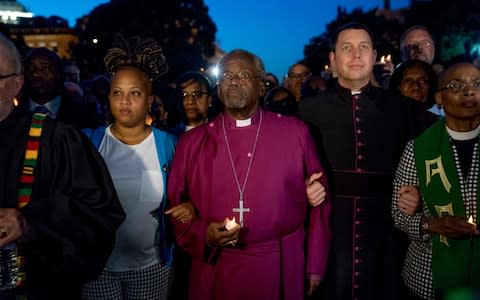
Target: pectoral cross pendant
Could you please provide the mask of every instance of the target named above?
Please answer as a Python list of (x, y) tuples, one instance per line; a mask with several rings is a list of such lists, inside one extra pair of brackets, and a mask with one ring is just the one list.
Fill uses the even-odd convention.
[(232, 211), (234, 212), (238, 212), (239, 214), (239, 221), (241, 226), (243, 227), (244, 218), (244, 212), (250, 212), (250, 210), (249, 208), (245, 208), (243, 202), (243, 196), (240, 196), (239, 201), (239, 207), (237, 208), (233, 208)]

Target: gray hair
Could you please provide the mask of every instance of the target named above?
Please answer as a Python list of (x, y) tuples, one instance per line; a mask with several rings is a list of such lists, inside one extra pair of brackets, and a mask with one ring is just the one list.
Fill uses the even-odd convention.
[(428, 33), (433, 43), (435, 43), (435, 40), (432, 34), (427, 27), (420, 25), (415, 25), (405, 30), (401, 36), (400, 41), (400, 51), (401, 49), (402, 60), (406, 60), (409, 59), (408, 54), (406, 51), (405, 46), (405, 40), (407, 35), (411, 32), (415, 30), (422, 30)]
[(241, 49), (237, 49), (233, 50), (228, 53), (220, 60), (218, 65), (220, 70), (223, 70), (223, 67), (225, 63), (233, 57), (238, 56), (242, 57), (246, 59), (251, 63), (253, 64), (257, 74), (255, 75), (259, 76), (262, 81), (265, 79), (265, 69), (264, 64), (260, 57), (259, 57), (251, 52)]

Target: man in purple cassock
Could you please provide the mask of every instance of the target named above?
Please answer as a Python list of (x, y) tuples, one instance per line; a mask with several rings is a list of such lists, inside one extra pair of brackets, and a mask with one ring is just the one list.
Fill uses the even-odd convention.
[[(259, 107), (259, 98), (264, 95), (265, 87), (263, 83), (264, 67), (260, 59), (252, 53), (242, 50), (233, 50), (220, 61), (219, 96), (225, 107), (224, 113), (207, 123), (184, 134), (180, 139), (173, 162), (168, 188), (169, 204), (173, 206), (183, 201), (191, 201), (196, 209), (196, 218), (184, 223), (173, 220), (178, 244), (192, 256), (189, 294), (191, 299), (303, 299), (304, 295), (311, 295), (323, 278), (327, 263), (330, 235), (329, 222), (330, 204), (326, 178), (322, 174), (322, 170), (313, 141), (306, 126), (300, 120), (266, 111)], [(236, 224), (227, 221), (235, 217)]]

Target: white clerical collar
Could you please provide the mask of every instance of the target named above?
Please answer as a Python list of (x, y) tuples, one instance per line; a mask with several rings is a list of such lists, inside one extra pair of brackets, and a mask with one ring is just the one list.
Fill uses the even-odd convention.
[(479, 135), (480, 131), (480, 123), (478, 127), (470, 131), (466, 132), (461, 132), (455, 131), (451, 129), (447, 126), (446, 127), (448, 133), (451, 137), (452, 139), (461, 141), (474, 139), (475, 138)]
[(235, 120), (236, 124), (236, 127), (246, 127), (251, 125), (252, 121), (252, 119), (250, 118), (242, 120)]
[(351, 93), (352, 95), (356, 95), (361, 94), (361, 90), (357, 91), (353, 91), (352, 89)]

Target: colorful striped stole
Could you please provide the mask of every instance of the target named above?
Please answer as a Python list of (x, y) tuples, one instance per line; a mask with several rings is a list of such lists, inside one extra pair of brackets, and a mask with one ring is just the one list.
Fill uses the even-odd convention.
[(22, 171), (20, 178), (20, 185), (18, 199), (18, 207), (21, 208), (28, 204), (31, 198), (32, 191), (32, 187), (34, 182), (35, 177), (34, 172), (37, 162), (40, 143), (40, 138), (42, 133), (43, 123), (48, 114), (42, 113), (33, 114), (29, 132)]

